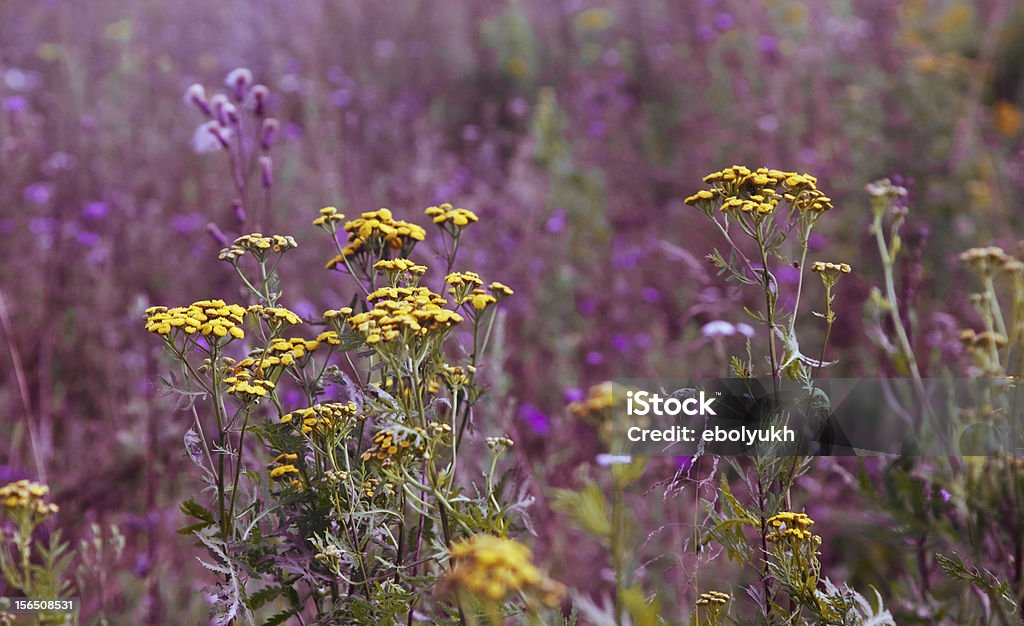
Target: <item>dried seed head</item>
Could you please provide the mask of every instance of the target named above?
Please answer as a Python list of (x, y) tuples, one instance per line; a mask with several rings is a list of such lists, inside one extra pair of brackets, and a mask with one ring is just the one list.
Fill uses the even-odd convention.
[(231, 90), (237, 102), (242, 101), (249, 88), (253, 83), (253, 76), (251, 71), (246, 68), (236, 68), (227, 74), (225, 81), (226, 87)]

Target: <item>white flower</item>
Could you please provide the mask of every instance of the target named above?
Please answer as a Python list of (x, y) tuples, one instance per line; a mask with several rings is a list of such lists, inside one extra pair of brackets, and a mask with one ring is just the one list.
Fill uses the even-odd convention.
[(231, 130), (220, 126), (217, 121), (209, 121), (198, 126), (193, 134), (192, 143), (193, 150), (197, 153), (202, 154), (215, 152), (223, 148), (222, 140), (226, 142), (230, 140), (231, 134)]
[(603, 467), (607, 467), (612, 465), (627, 464), (631, 463), (633, 459), (630, 455), (616, 455), (603, 453), (597, 455), (596, 460), (597, 464)]
[(715, 320), (704, 325), (701, 330), (702, 335), (707, 338), (712, 338), (733, 336), (737, 332), (737, 328), (732, 323), (722, 320)]

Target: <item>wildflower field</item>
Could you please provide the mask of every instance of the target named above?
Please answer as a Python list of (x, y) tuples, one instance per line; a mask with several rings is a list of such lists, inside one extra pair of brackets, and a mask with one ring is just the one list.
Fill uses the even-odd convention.
[(429, 625), (1024, 625), (1024, 320), (1024, 5), (1016, 0), (405, 0), (357, 1), (41, 0), (0, 5), (0, 624)]

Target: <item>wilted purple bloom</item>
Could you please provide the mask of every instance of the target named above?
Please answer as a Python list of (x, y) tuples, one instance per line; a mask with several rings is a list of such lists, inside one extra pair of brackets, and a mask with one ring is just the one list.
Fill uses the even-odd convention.
[(565, 403), (569, 404), (569, 403), (582, 401), (585, 397), (585, 394), (582, 389), (575, 387), (570, 387), (563, 390), (563, 399)]
[(107, 203), (100, 201), (91, 201), (84, 204), (82, 211), (82, 216), (89, 219), (97, 220), (102, 219), (108, 215), (109, 211), (109, 206)]
[(779, 49), (777, 40), (775, 37), (768, 35), (761, 35), (758, 40), (758, 47), (761, 52), (767, 55), (773, 55), (777, 53)]
[(45, 204), (52, 198), (53, 192), (53, 187), (50, 183), (42, 182), (37, 182), (29, 185), (24, 189), (24, 197), (26, 200), (40, 205)]
[(611, 340), (611, 344), (614, 349), (620, 352), (627, 352), (631, 347), (631, 340), (626, 334), (616, 333)]
[(342, 108), (347, 106), (352, 103), (353, 98), (352, 93), (349, 89), (341, 88), (332, 92), (329, 98), (331, 104), (336, 107)]
[(729, 30), (735, 25), (735, 21), (732, 15), (728, 13), (720, 13), (715, 17), (714, 22), (715, 27), (723, 31)]
[(565, 229), (567, 221), (567, 215), (564, 208), (557, 208), (551, 214), (546, 223), (546, 228), (547, 232), (556, 234), (561, 232)]
[(947, 503), (951, 501), (952, 495), (950, 492), (943, 488), (944, 489), (940, 489), (939, 494), (943, 501)]
[(54, 218), (48, 217), (37, 217), (31, 219), (29, 222), (29, 230), (33, 235), (42, 236), (47, 236), (55, 233), (59, 225), (58, 221)]
[(76, 238), (79, 243), (80, 244), (87, 247), (93, 247), (99, 244), (102, 240), (101, 236), (94, 232), (86, 230), (81, 230), (76, 233)]
[(535, 434), (542, 435), (547, 435), (550, 431), (550, 418), (537, 407), (528, 403), (521, 406), (519, 412), (519, 418), (525, 422)]
[(204, 220), (202, 215), (193, 213), (194, 214), (188, 214), (176, 216), (171, 220), (171, 226), (176, 232), (183, 233), (193, 232), (204, 227)]
[(203, 154), (217, 151), (226, 147), (231, 138), (232, 132), (229, 128), (222, 127), (217, 121), (209, 121), (198, 126), (194, 132), (192, 140), (192, 145), (193, 149), (196, 153)]
[(3, 99), (3, 108), (8, 111), (13, 112), (20, 112), (27, 109), (28, 103), (26, 99), (23, 96), (18, 95), (9, 97)]
[(148, 556), (144, 553), (139, 553), (136, 557), (134, 568), (133, 567), (135, 575), (139, 578), (144, 578), (148, 576), (151, 569), (151, 565)]

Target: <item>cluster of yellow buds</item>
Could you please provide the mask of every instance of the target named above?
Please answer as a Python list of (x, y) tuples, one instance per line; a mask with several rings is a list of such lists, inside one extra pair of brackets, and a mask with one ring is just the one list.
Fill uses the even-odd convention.
[(284, 415), (280, 419), (281, 423), (289, 423), (296, 422), (300, 424), (300, 428), (303, 434), (310, 434), (315, 430), (320, 434), (326, 434), (356, 418), (357, 408), (354, 402), (342, 403), (335, 402), (318, 404), (310, 407), (293, 411)]
[(547, 605), (556, 606), (564, 593), (564, 587), (546, 577), (533, 563), (530, 549), (517, 541), (488, 534), (477, 534), (467, 539), (453, 542), (449, 551), (453, 566), (446, 580), (446, 585), (456, 590), (469, 592), (481, 600), (492, 603), (499, 603), (515, 593), (535, 593)]
[(41, 519), (58, 512), (59, 508), (56, 504), (46, 502), (45, 499), (49, 492), (49, 486), (25, 480), (19, 480), (0, 487), (0, 509), (14, 516), (26, 513)]
[(477, 215), (471, 211), (461, 208), (455, 208), (449, 203), (440, 204), (442, 205), (429, 207), (425, 210), (425, 214), (433, 218), (433, 222), (442, 226), (449, 224), (456, 228), (461, 228), (478, 221)]
[(850, 265), (845, 263), (835, 263), (831, 262), (815, 261), (812, 265), (811, 270), (819, 275), (824, 285), (828, 288), (833, 287), (836, 283), (841, 275), (851, 273), (852, 269)]
[(400, 258), (381, 260), (374, 264), (373, 268), (384, 273), (392, 287), (397, 287), (400, 279), (410, 280), (414, 282), (428, 270), (426, 266), (417, 264), (407, 259)]
[(708, 592), (701, 593), (696, 602), (697, 606), (723, 606), (728, 603), (731, 598), (729, 594), (717, 591), (710, 591)]
[(786, 540), (798, 545), (815, 537), (808, 528), (815, 522), (805, 514), (792, 512), (780, 512), (767, 520), (768, 527), (772, 529), (766, 537), (768, 541), (776, 542)]
[(379, 478), (367, 478), (362, 484), (362, 495), (366, 498), (372, 498), (377, 495), (382, 494), (390, 496), (395, 494), (394, 486), (390, 483), (381, 481)]
[(471, 366), (453, 366), (446, 364), (441, 367), (439, 374), (440, 379), (451, 389), (459, 389), (469, 384), (471, 380), (471, 376), (475, 373), (475, 369)]
[(260, 233), (251, 233), (239, 237), (228, 247), (221, 250), (218, 258), (233, 263), (248, 252), (262, 260), (268, 251), (276, 253), (283, 253), (297, 247), (295, 239), (290, 236), (277, 235), (265, 236)]
[(983, 331), (979, 333), (970, 328), (964, 329), (960, 332), (959, 338), (969, 353), (973, 353), (976, 349), (983, 349), (987, 350), (1004, 348), (1008, 343), (1008, 338), (1003, 334), (993, 331)]
[(174, 331), (180, 331), (190, 335), (197, 333), (205, 336), (212, 335), (219, 337), (229, 336), (239, 339), (244, 338), (244, 332), (240, 326), (247, 311), (243, 306), (233, 304), (229, 305), (222, 300), (202, 300), (185, 307), (170, 308), (159, 306), (146, 308), (147, 321), (145, 327), (147, 331), (160, 335), (168, 336)]
[(588, 391), (587, 395), (583, 400), (570, 403), (568, 408), (570, 413), (578, 417), (587, 417), (608, 410), (614, 406), (613, 381), (606, 381), (597, 385), (591, 387)]
[(256, 372), (259, 362), (251, 356), (238, 362), (224, 379), (224, 383), (228, 385), (227, 392), (232, 395), (247, 403), (256, 401), (269, 395), (276, 388), (274, 381), (266, 378), (263, 369)]
[(501, 436), (499, 437), (486, 437), (485, 442), (488, 448), (493, 451), (501, 451), (510, 448), (514, 446), (514, 441), (510, 438), (506, 436)]
[(461, 303), (469, 305), (476, 311), (482, 311), (490, 304), (497, 302), (496, 298), (483, 289), (477, 288), (462, 298)]
[(333, 206), (329, 206), (320, 209), (318, 217), (313, 220), (312, 224), (322, 228), (332, 233), (337, 231), (337, 223), (344, 221), (345, 215), (339, 212), (337, 208)]
[(716, 211), (749, 214), (761, 216), (773, 213), (781, 200), (785, 200), (802, 214), (806, 213), (817, 215), (832, 208), (832, 201), (816, 188), (817, 179), (811, 175), (766, 168), (751, 169), (745, 166), (735, 165), (704, 177), (704, 181), (713, 187), (708, 190), (702, 190), (684, 200), (686, 204), (697, 207), (710, 216)]
[(377, 432), (372, 439), (372, 444), (361, 456), (362, 460), (366, 461), (374, 459), (384, 462), (388, 464), (408, 453), (415, 455), (422, 454), (426, 448), (425, 442), (426, 431), (419, 426), (407, 429), (386, 428)]
[(265, 320), (273, 328), (277, 328), (286, 323), (290, 325), (297, 325), (302, 323), (301, 318), (295, 313), (284, 307), (269, 307), (261, 305), (251, 305), (246, 311)]
[(969, 269), (982, 277), (991, 277), (1002, 271), (1010, 273), (1018, 273), (1024, 270), (1024, 265), (1019, 260), (1008, 254), (999, 246), (971, 248), (963, 252), (958, 256), (958, 260)]
[(281, 453), (274, 459), (274, 463), (279, 464), (270, 471), (271, 478), (279, 478), (291, 474), (299, 474), (300, 472), (293, 462), (298, 460), (298, 455), (293, 453)]
[(347, 318), (347, 322), (353, 330), (361, 334), (367, 344), (393, 341), (407, 332), (413, 336), (422, 336), (434, 331), (445, 331), (463, 320), (459, 314), (443, 307), (447, 302), (444, 298), (423, 287), (384, 287), (370, 294), (369, 299), (375, 307), (369, 311), (353, 315)]
[(346, 258), (354, 256), (365, 249), (378, 256), (382, 255), (388, 248), (401, 251), (401, 256), (407, 256), (415, 243), (425, 238), (425, 229), (415, 224), (393, 219), (391, 211), (382, 207), (378, 211), (362, 213), (360, 217), (345, 224), (344, 229), (348, 234), (348, 242), (339, 255), (327, 263), (326, 267), (331, 270), (343, 263)]
[(320, 344), (319, 340), (308, 340), (300, 338), (276, 338), (271, 341), (266, 350), (259, 358), (261, 368), (265, 369), (276, 365), (291, 366), (308, 354), (317, 350)]
[(454, 298), (457, 303), (469, 306), (476, 311), (482, 311), (490, 304), (496, 303), (509, 296), (513, 295), (513, 290), (504, 284), (497, 282), (492, 282), (486, 290), (482, 287), (483, 281), (476, 272), (454, 272), (446, 276), (445, 281), (449, 286), (449, 292)]

